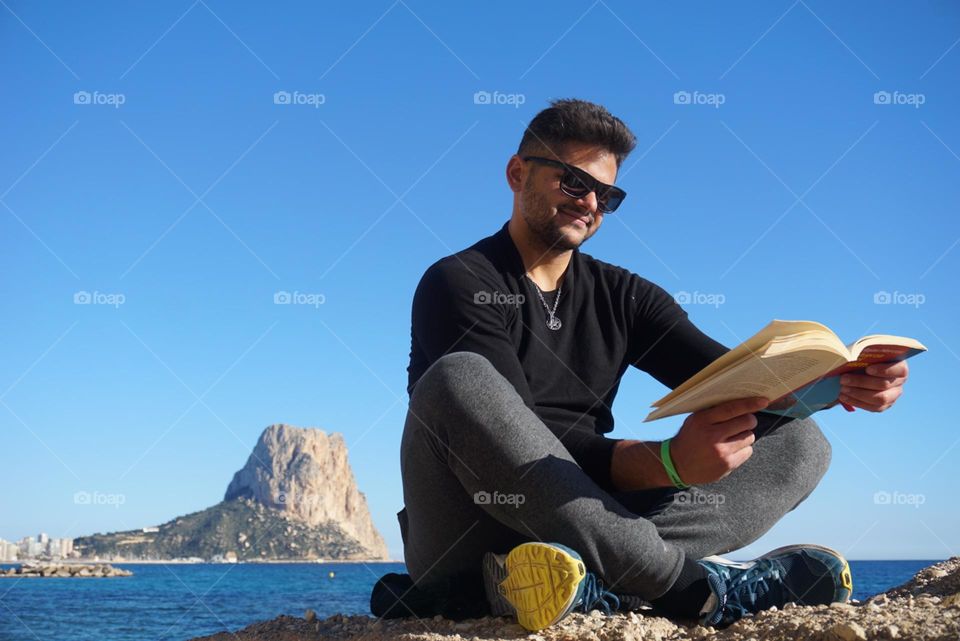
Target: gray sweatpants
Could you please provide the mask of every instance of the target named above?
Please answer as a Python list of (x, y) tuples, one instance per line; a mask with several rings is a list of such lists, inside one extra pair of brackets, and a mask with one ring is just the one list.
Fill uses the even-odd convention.
[(443, 355), (423, 374), (412, 394), (400, 449), (405, 508), (399, 515), (408, 572), (419, 586), (430, 589), (480, 569), (484, 552), (504, 553), (524, 541), (558, 542), (575, 550), (610, 589), (650, 600), (665, 594), (679, 575), (684, 560), (734, 551), (756, 540), (811, 493), (828, 467), (832, 448), (812, 419), (793, 420), (762, 414), (752, 457), (722, 480), (682, 491), (671, 488), (612, 494), (599, 487), (577, 464), (552, 431), (524, 403), (511, 384), (484, 357), (467, 351)]

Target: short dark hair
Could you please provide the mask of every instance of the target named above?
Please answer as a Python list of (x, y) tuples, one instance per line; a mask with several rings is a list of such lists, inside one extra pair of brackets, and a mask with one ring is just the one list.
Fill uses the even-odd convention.
[(629, 128), (618, 118), (614, 116), (603, 106), (583, 100), (567, 98), (551, 101), (551, 106), (539, 112), (527, 126), (517, 151), (518, 155), (531, 155), (546, 152), (561, 153), (567, 143), (574, 142), (602, 147), (615, 156), (617, 168), (636, 146), (636, 138)]

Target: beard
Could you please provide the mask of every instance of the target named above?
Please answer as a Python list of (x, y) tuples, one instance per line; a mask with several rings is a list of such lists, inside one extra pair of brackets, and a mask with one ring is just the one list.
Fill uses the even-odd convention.
[[(558, 212), (544, 195), (538, 191), (528, 182), (521, 193), (521, 213), (531, 233), (546, 252), (563, 252), (576, 249), (581, 245), (592, 235), (596, 228), (596, 218), (588, 225), (585, 235), (581, 238), (575, 238), (565, 232)], [(574, 214), (582, 215), (575, 206), (560, 207)]]

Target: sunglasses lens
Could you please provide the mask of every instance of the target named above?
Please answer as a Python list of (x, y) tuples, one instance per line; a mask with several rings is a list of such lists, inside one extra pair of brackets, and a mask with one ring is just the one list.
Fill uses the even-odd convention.
[(626, 194), (623, 190), (617, 187), (604, 185), (588, 174), (558, 161), (543, 158), (525, 157), (524, 160), (534, 160), (544, 162), (551, 165), (565, 168), (560, 178), (560, 188), (567, 196), (577, 199), (583, 198), (592, 192), (596, 192), (598, 203), (598, 209), (602, 212), (607, 213), (615, 211), (625, 198)]
[(610, 213), (616, 210), (623, 201), (626, 194), (622, 190), (614, 189), (610, 189), (599, 199), (599, 208), (606, 213)]
[(586, 185), (584, 181), (572, 171), (566, 171), (561, 178), (561, 186), (564, 192), (574, 198), (581, 198), (585, 196), (591, 191), (590, 187)]

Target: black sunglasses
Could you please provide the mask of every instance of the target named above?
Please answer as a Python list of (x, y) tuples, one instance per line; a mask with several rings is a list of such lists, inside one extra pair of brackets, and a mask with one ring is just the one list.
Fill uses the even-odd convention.
[(579, 168), (557, 160), (536, 156), (524, 156), (520, 159), (527, 161), (532, 161), (565, 170), (560, 179), (560, 188), (563, 193), (572, 198), (578, 199), (586, 197), (590, 192), (596, 192), (599, 210), (603, 213), (613, 213), (620, 205), (626, 196), (626, 192), (615, 186), (603, 183), (596, 179), (587, 172)]

